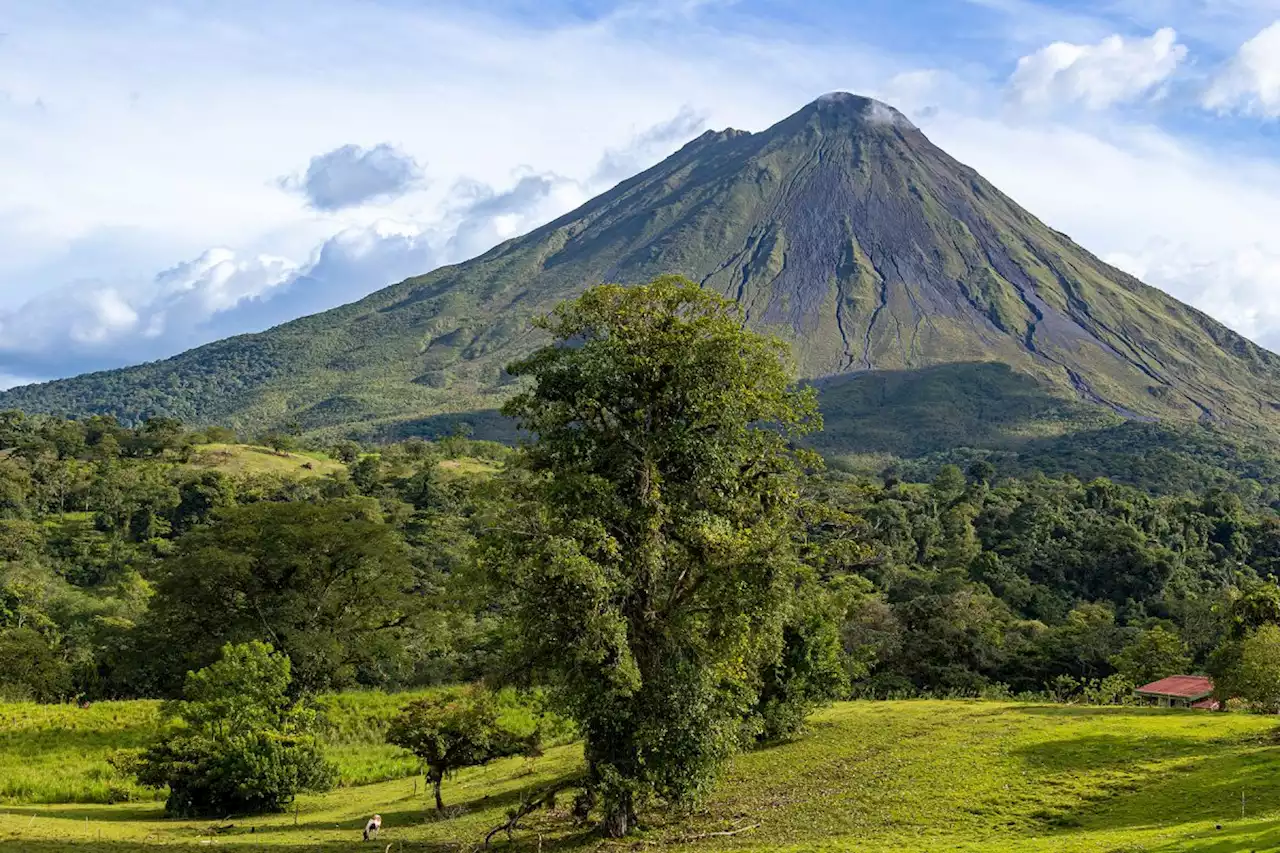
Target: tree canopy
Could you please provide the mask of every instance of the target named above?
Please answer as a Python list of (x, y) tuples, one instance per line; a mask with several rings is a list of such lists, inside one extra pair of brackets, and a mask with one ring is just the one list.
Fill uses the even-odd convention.
[(388, 742), (408, 750), (422, 759), (427, 779), (432, 785), (437, 811), (444, 811), (441, 783), (461, 768), (485, 764), (498, 758), (537, 751), (540, 734), (536, 731), (522, 735), (502, 725), (495, 695), (478, 686), (458, 694), (431, 696), (409, 703), (390, 724), (386, 736)]
[(377, 504), (357, 499), (327, 502), (266, 502), (231, 508), (184, 538), (158, 581), (149, 620), (156, 637), (166, 637), (165, 648), (156, 652), (160, 660), (177, 655), (178, 663), (165, 663), (163, 672), (171, 673), (210, 662), (224, 644), (257, 640), (273, 643), (294, 662), (295, 679), (300, 689), (315, 690), (351, 684), (362, 665), (380, 655), (398, 657), (405, 631), (420, 610), (420, 599), (412, 594), (415, 579), (408, 549), (393, 527), (383, 521)]

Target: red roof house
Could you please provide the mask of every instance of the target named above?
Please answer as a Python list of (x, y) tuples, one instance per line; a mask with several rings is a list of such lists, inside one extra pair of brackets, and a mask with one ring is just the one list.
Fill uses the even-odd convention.
[(1212, 699), (1214, 688), (1212, 681), (1208, 677), (1200, 676), (1177, 675), (1168, 677), (1136, 688), (1134, 692), (1136, 696), (1151, 701), (1161, 707), (1185, 707), (1216, 710), (1218, 706)]

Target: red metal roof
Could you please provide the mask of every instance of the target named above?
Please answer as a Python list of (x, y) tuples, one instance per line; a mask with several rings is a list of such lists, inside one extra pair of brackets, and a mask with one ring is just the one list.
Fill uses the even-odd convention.
[(1199, 699), (1208, 695), (1212, 694), (1214, 688), (1210, 678), (1203, 676), (1194, 676), (1178, 675), (1168, 677), (1137, 688), (1135, 692), (1187, 699)]
[(1220, 710), (1220, 703), (1216, 700), (1211, 698), (1207, 698), (1202, 700), (1194, 702), (1190, 707), (1193, 709), (1216, 711)]

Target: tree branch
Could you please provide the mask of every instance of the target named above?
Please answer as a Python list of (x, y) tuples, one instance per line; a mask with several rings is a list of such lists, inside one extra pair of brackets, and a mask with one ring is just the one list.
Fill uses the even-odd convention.
[(582, 777), (576, 776), (554, 784), (541, 792), (535, 797), (509, 813), (507, 821), (491, 829), (485, 837), (483, 847), (488, 849), (494, 836), (501, 832), (505, 831), (509, 838), (515, 830), (520, 820), (547, 804), (553, 799), (556, 794), (565, 789), (581, 785), (584, 781)]

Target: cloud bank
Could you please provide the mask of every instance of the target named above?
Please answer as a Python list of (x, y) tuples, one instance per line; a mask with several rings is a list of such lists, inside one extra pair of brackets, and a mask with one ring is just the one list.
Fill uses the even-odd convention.
[[(65, 375), (157, 359), (222, 337), (261, 329), (350, 302), (385, 286), (475, 256), (581, 205), (619, 180), (657, 161), (701, 130), (706, 119), (687, 105), (671, 118), (636, 133), (628, 144), (607, 150), (585, 181), (554, 173), (518, 169), (508, 186), (496, 186), (470, 178), (456, 182), (439, 208), (444, 212), (428, 219), (385, 215), (341, 229), (319, 243), (302, 263), (271, 255), (244, 255), (225, 247), (211, 248), (142, 282), (77, 281), (0, 312), (0, 365), (13, 365), (8, 376), (0, 371), (0, 383), (19, 384), (19, 377)], [(302, 188), (314, 177), (319, 188), (306, 189), (311, 206), (354, 206), (376, 186), (381, 197), (408, 187), (401, 179), (391, 191), (386, 175), (408, 173), (385, 169), (385, 155), (373, 159), (377, 168), (367, 169), (372, 153), (349, 144), (313, 158)], [(406, 156), (397, 156), (397, 163), (413, 162)], [(426, 178), (415, 170), (414, 183)]]

